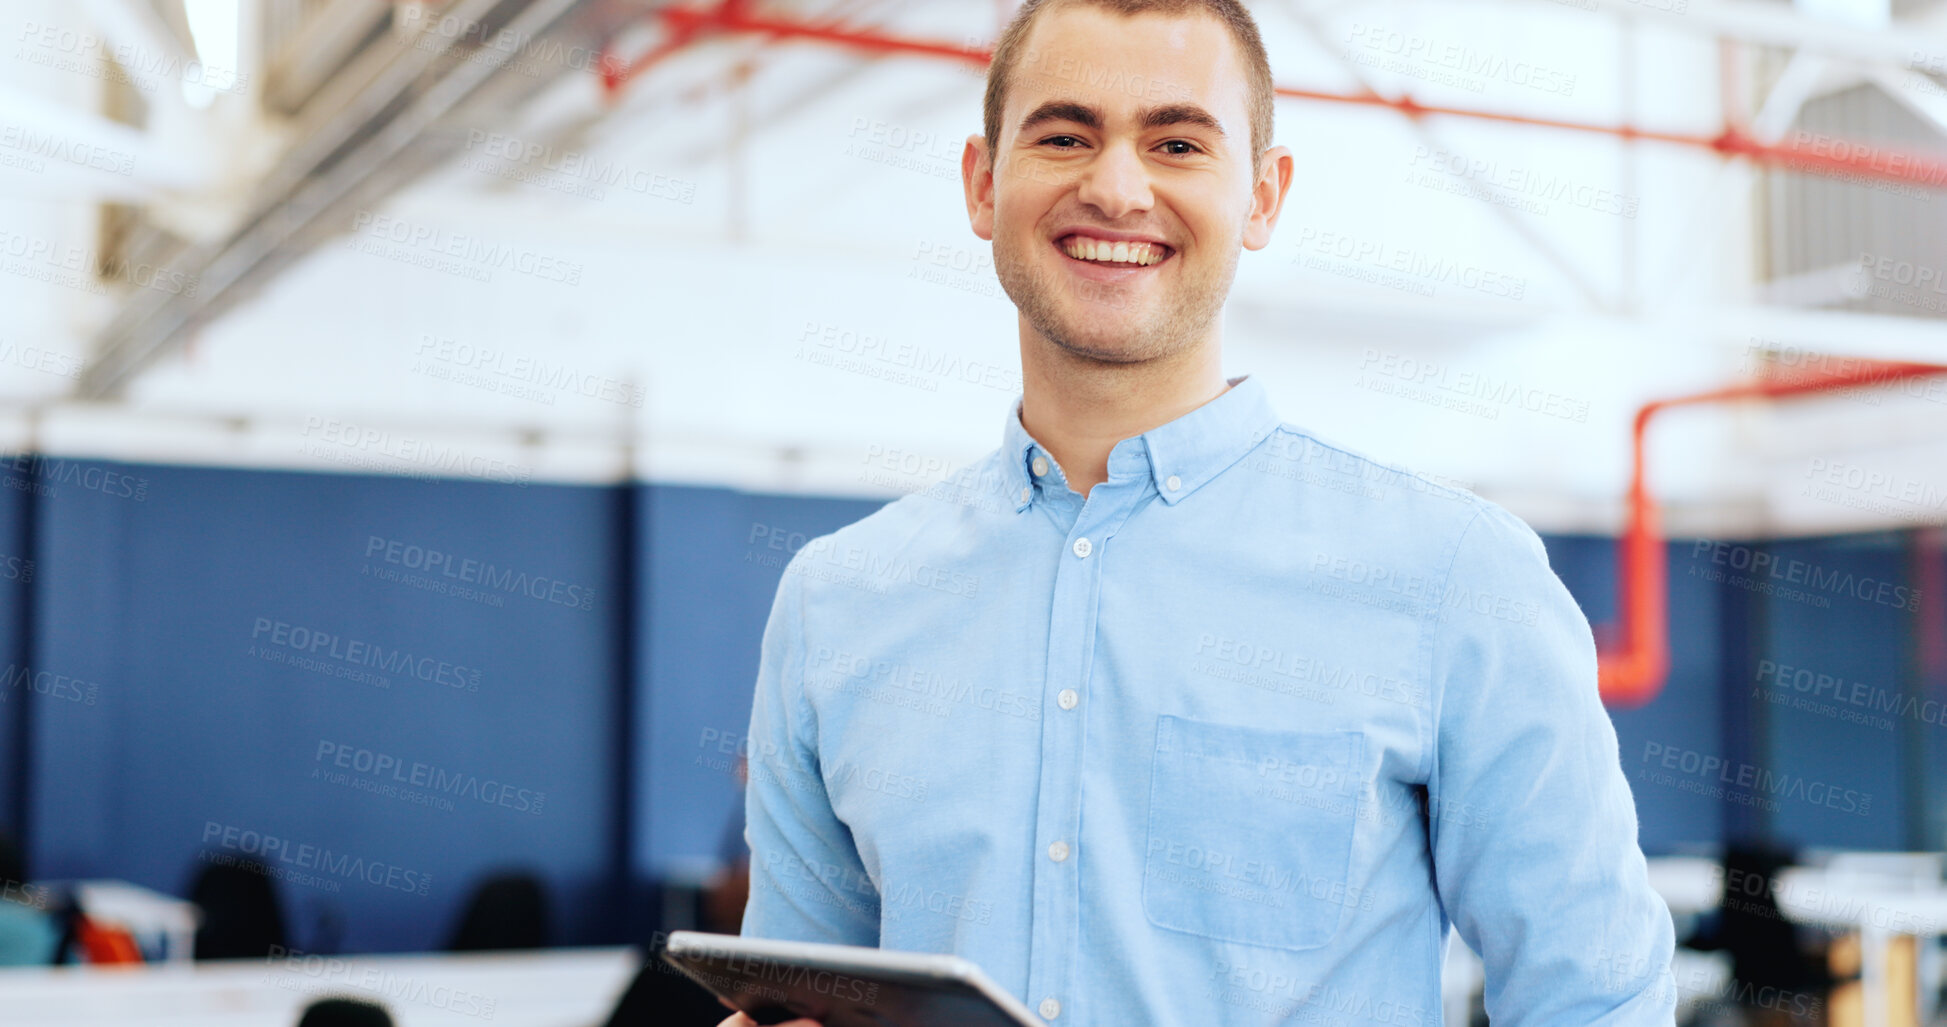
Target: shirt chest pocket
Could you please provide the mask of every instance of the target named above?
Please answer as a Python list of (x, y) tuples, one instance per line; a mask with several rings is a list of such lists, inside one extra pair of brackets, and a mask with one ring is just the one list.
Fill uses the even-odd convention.
[(1364, 898), (1348, 879), (1363, 784), (1364, 736), (1358, 732), (1307, 733), (1197, 721), (1167, 715), (1159, 716), (1150, 790), (1142, 900), (1146, 917), (1156, 926), (1219, 940), (1293, 950), (1325, 945)]

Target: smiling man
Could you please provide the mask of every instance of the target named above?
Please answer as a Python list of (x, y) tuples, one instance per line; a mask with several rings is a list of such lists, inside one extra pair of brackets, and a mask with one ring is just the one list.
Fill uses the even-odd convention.
[(1671, 917), (1648, 884), (1614, 732), (1598, 698), (1591, 631), (1529, 527), (1496, 505), (1372, 460), (1279, 419), (1258, 380), (1221, 373), (1222, 308), (1242, 252), (1267, 246), (1293, 176), (1292, 153), (1272, 145), (1272, 82), (1256, 28), (1242, 7), (1224, 0), (1029, 0), (1000, 39), (988, 78), (984, 134), (967, 140), (962, 170), (968, 214), (1018, 312), (1024, 393), (1005, 418), (1002, 447), (947, 488), (907, 497), (797, 552), (781, 582), (765, 633), (752, 718), (747, 838), (753, 851), (745, 935), (961, 954), (1053, 1024), (1439, 1023), (1441, 963), (1452, 929), (1485, 960), (1487, 1010), (1496, 1025), (1672, 1023)]

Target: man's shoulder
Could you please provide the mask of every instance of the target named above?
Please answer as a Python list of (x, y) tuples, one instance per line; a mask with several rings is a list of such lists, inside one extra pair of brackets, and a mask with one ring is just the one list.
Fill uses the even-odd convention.
[(996, 449), (945, 476), (905, 488), (903, 494), (860, 519), (805, 542), (792, 562), (806, 565), (815, 560), (843, 564), (848, 561), (864, 565), (929, 557), (935, 551), (966, 551), (971, 534), (1016, 516), (1018, 497), (1010, 492), (1011, 481)]
[(1365, 498), (1388, 499), (1418, 497), (1435, 502), (1433, 509), (1465, 510), (1468, 518), (1482, 505), (1494, 506), (1473, 491), (1472, 484), (1386, 459), (1311, 428), (1283, 420), (1276, 425), (1260, 450), (1259, 469), (1279, 465), (1291, 471), (1283, 476), (1310, 486), (1324, 485)]
[(1434, 473), (1382, 457), (1302, 425), (1282, 421), (1272, 430), (1254, 469), (1273, 471), (1314, 495), (1320, 491), (1345, 498), (1357, 515), (1363, 533), (1389, 547), (1419, 542), (1429, 553), (1450, 553), (1465, 537), (1471, 545), (1486, 545), (1512, 551), (1540, 551), (1540, 536), (1522, 519), (1498, 503), (1474, 492), (1474, 483)]

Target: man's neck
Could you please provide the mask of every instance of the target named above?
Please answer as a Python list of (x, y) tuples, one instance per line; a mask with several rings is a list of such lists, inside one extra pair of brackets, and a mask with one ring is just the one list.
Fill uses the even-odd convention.
[(1216, 398), (1230, 387), (1222, 373), (1215, 339), (1174, 356), (1140, 364), (1107, 364), (1075, 357), (1025, 333), (1022, 341), (1023, 373), (1022, 427), (1060, 464), (1070, 487), (1086, 498), (1093, 486), (1107, 479), (1107, 461), (1114, 444), (1174, 420)]

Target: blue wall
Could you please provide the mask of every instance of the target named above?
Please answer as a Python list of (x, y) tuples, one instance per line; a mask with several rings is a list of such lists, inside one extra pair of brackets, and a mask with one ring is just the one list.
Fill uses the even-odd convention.
[[(33, 558), (33, 541), (26, 536), (25, 516), (32, 510), (26, 494), (14, 487), (15, 477), (0, 470), (0, 662), (5, 673), (15, 674), (24, 649), (22, 644), (23, 618), (33, 610), (30, 598), (38, 568)], [(26, 750), (17, 742), (24, 727), (25, 701), (14, 696), (14, 690), (0, 683), (0, 825), (17, 825), (22, 815), (17, 803), (25, 783), (23, 779)]]
[[(761, 632), (785, 560), (805, 540), (867, 515), (877, 503), (678, 486), (537, 486), (47, 460), (0, 480), (0, 758), (0, 822), (20, 831), (24, 793), (32, 867), (39, 877), (112, 876), (183, 894), (204, 853), (238, 853), (266, 835), (286, 842), (275, 862), (296, 875), (280, 884), (297, 945), (375, 951), (440, 947), (472, 882), (507, 863), (539, 868), (556, 894), (560, 942), (610, 941), (629, 929), (612, 895), (719, 852), (740, 796), (732, 772), (747, 720)], [(1934, 725), (1881, 728), (1756, 698), (1758, 660), (1807, 667), (1924, 696), (1938, 691), (1912, 664), (1913, 611), (1835, 594), (1822, 607), (1709, 580), (1710, 558), (1679, 542), (1669, 547), (1674, 671), (1653, 703), (1612, 712), (1651, 854), (1717, 841), (1728, 831), (1772, 829), (1799, 843), (1897, 848), (1922, 835), (1901, 782), (1901, 762), (1940, 769)], [(1873, 795), (1865, 816), (1796, 800), (1767, 815), (1645, 778), (1649, 744), (1706, 753)], [(1771, 544), (1774, 556), (1904, 583), (1909, 572), (1905, 535)], [(1614, 544), (1605, 538), (1548, 537), (1552, 563), (1595, 623), (1613, 618)], [(36, 529), (32, 583), (8, 564), (29, 512)], [(24, 706), (30, 706), (32, 774), (21, 790), (12, 774)], [(437, 806), (360, 785), (436, 793)], [(17, 634), (23, 608), (32, 613), (32, 638)]]
[[(1645, 754), (1653, 744), (1716, 754), (1723, 749), (1724, 724), (1718, 707), (1723, 607), (1718, 591), (1686, 573), (1688, 546), (1672, 542), (1668, 562), (1671, 673), (1656, 698), (1641, 707), (1611, 709), (1622, 764), (1629, 777), (1639, 812), (1639, 841), (1648, 853), (1668, 853), (1690, 842), (1717, 840), (1722, 830), (1722, 802), (1698, 794), (1655, 785), (1644, 780)], [(1584, 536), (1546, 536), (1551, 564), (1591, 621), (1600, 641), (1617, 616), (1616, 546), (1614, 540)]]
[(882, 505), (877, 502), (752, 494), (720, 489), (648, 486), (648, 543), (637, 552), (649, 601), (642, 604), (637, 630), (647, 641), (646, 669), (640, 680), (635, 735), (647, 741), (634, 756), (639, 788), (635, 819), (634, 869), (649, 877), (666, 873), (679, 861), (718, 853), (727, 832), (738, 830), (741, 789), (734, 775), (750, 714), (761, 636), (785, 562), (804, 542), (862, 518)]
[[(1758, 646), (1758, 656), (1772, 665), (1822, 674), (1847, 683), (1842, 695), (1857, 694), (1865, 702), (1841, 702), (1832, 695), (1772, 687), (1772, 691), (1812, 700), (1805, 708), (1767, 703), (1769, 760), (1831, 790), (1858, 793), (1855, 800), (1781, 802), (1772, 826), (1779, 835), (1806, 844), (1898, 849), (1909, 848), (1907, 781), (1900, 772), (1900, 760), (1917, 745), (1926, 747), (1942, 725), (1921, 720), (1919, 708), (1906, 709), (1905, 697), (1943, 699), (1938, 681), (1929, 682), (1913, 665), (1916, 608), (1896, 591), (1872, 590), (1860, 597), (1865, 582), (1908, 583), (1908, 544), (1905, 536), (1876, 534), (1817, 542), (1778, 542), (1769, 548), (1779, 560), (1854, 578), (1855, 588), (1808, 589), (1805, 596), (1766, 598), (1768, 630)], [(1781, 672), (1775, 669), (1757, 682), (1762, 665), (1751, 667), (1739, 684), (1773, 686)], [(1912, 848), (1940, 846), (1913, 829)], [(1877, 695), (1893, 700), (1893, 709), (1876, 709), (1871, 700)], [(1937, 621), (1942, 597), (1935, 596), (1928, 608)]]
[[(619, 751), (610, 739), (623, 672), (614, 659), (617, 539), (614, 490), (168, 467), (111, 467), (145, 482), (142, 499), (64, 483), (45, 496), (38, 561), (39, 614), (32, 669), (58, 676), (34, 700), (31, 862), (41, 877), (115, 876), (173, 893), (186, 891), (200, 853), (246, 854), (266, 835), (288, 842), (271, 864), (322, 880), (287, 879), (280, 887), (300, 946), (330, 940), (317, 926), (328, 918), (342, 923), (348, 949), (418, 949), (442, 945), (470, 885), (483, 872), (509, 862), (541, 867), (567, 915), (557, 933), (584, 940), (602, 929), (589, 914), (613, 879)], [(452, 591), (490, 566), (514, 573), (515, 592), (474, 581), (479, 598)], [(449, 554), (453, 577), (436, 568), (421, 581), (399, 581), (426, 550)], [(360, 782), (438, 795), (439, 806), (358, 787)], [(539, 577), (577, 590), (527, 594)]]

